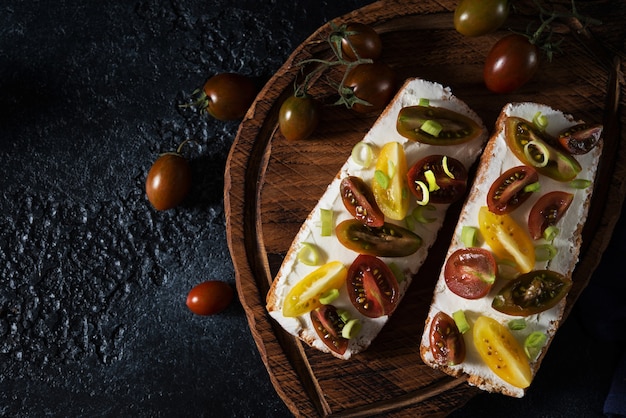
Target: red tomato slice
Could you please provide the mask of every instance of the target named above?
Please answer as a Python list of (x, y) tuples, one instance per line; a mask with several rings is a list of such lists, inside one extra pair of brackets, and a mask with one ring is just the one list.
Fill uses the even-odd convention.
[(489, 291), (494, 283), (497, 272), (497, 264), (495, 259), (491, 252), (482, 248), (471, 247), (459, 249), (452, 253), (446, 262), (444, 270), (444, 278), (449, 289), (454, 293), (461, 297), (468, 299), (477, 299), (486, 295)]
[(395, 309), (398, 303), (399, 293), (398, 284), (394, 275), (387, 265), (377, 257), (369, 255), (362, 254), (357, 257), (348, 270), (347, 287), (350, 300), (360, 313), (366, 316), (374, 318), (386, 315), (390, 315)]
[(461, 363), (465, 360), (466, 350), (464, 339), (452, 317), (445, 313), (440, 311), (433, 318), (431, 323), (429, 336), (430, 340), (430, 348), (434, 358), (437, 363), (445, 365), (453, 365)]
[(544, 231), (550, 226), (555, 225), (560, 220), (571, 204), (573, 200), (574, 195), (570, 193), (561, 191), (555, 191), (547, 193), (539, 198), (532, 208), (529, 214), (528, 226), (531, 237), (535, 240), (542, 238)]
[(341, 337), (341, 328), (343, 327), (343, 323), (335, 307), (331, 305), (323, 305), (310, 313), (311, 319), (315, 330), (320, 338), (329, 349), (341, 355), (344, 354), (348, 346), (348, 339)]
[(533, 168), (529, 166), (524, 165), (511, 168), (503, 173), (491, 186), (487, 195), (487, 204), (490, 211), (497, 214), (510, 213), (522, 204), (531, 196), (532, 191), (526, 191), (526, 186), (538, 182), (539, 178), (537, 171)]

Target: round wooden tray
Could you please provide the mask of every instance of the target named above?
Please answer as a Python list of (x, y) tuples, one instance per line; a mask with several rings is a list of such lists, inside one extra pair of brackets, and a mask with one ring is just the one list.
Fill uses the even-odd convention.
[[(312, 139), (295, 143), (286, 141), (277, 128), (278, 109), (283, 100), (291, 94), (298, 71), (296, 64), (306, 59), (331, 57), (325, 38), (331, 29), (328, 24), (320, 28), (299, 46), (263, 89), (241, 124), (227, 162), (224, 193), (228, 242), (235, 269), (239, 297), (248, 317), (249, 326), (276, 390), (295, 416), (370, 416), (380, 412), (390, 416), (443, 416), (465, 404), (478, 390), (466, 384), (464, 379), (454, 379), (423, 364), (419, 354), (419, 342), (435, 283), (455, 222), (455, 211), (450, 214), (425, 266), (421, 269), (397, 311), (369, 349), (346, 362), (304, 346), (274, 323), (266, 312), (265, 297), (271, 282), (300, 226), (349, 155), (352, 146), (363, 138), (379, 114), (358, 115), (342, 107), (325, 107), (319, 128)], [(620, 61), (607, 55), (592, 55), (592, 38), (569, 35), (562, 47), (568, 52), (549, 63), (545, 61), (533, 81), (515, 94), (497, 95), (489, 92), (482, 82), (482, 65), (489, 48), (504, 32), (473, 38), (463, 37), (453, 29), (453, 12), (457, 1), (414, 0), (410, 1), (380, 1), (334, 20), (335, 24), (358, 21), (371, 25), (381, 34), (385, 51), (381, 59), (393, 67), (399, 79), (419, 77), (446, 85), (481, 116), (488, 127), (492, 126), (503, 104), (516, 101), (541, 102), (585, 120), (605, 123), (605, 148), (589, 218), (583, 234), (584, 244), (574, 276), (575, 284), (568, 297), (566, 316), (588, 282), (607, 245), (625, 196), (626, 152), (618, 143), (623, 136), (624, 116), (617, 111), (622, 96), (618, 80)], [(309, 92), (323, 99), (332, 98), (337, 92), (319, 79)]]

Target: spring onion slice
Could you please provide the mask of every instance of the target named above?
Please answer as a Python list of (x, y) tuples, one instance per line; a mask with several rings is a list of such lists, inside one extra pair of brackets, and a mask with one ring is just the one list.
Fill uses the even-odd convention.
[(311, 266), (315, 266), (320, 265), (321, 255), (318, 247), (313, 244), (306, 242), (304, 242), (297, 256), (298, 260), (306, 265)]
[(424, 206), (428, 204), (429, 200), (429, 193), (428, 186), (423, 182), (418, 180), (414, 183), (421, 188), (422, 192), (422, 199), (416, 201), (418, 205)]
[(428, 119), (430, 120), (426, 120), (420, 127), (420, 130), (436, 138), (443, 129), (443, 126), (438, 121)]
[(465, 313), (463, 310), (456, 310), (452, 315), (453, 318), (461, 334), (463, 334), (469, 330), (470, 326), (466, 318)]
[(543, 244), (535, 247), (535, 256), (537, 261), (548, 261), (553, 259), (556, 255), (558, 251), (554, 245), (550, 244)]
[(374, 174), (375, 181), (384, 189), (386, 190), (389, 186), (390, 179), (389, 178), (384, 172), (380, 170), (376, 170)]
[(320, 303), (326, 305), (331, 303), (339, 297), (339, 290), (335, 288), (332, 288), (322, 294), (319, 299)]
[(543, 131), (547, 128), (548, 124), (548, 118), (539, 111), (537, 111), (534, 116), (532, 120), (533, 124), (541, 131)]
[(529, 184), (525, 186), (523, 190), (526, 192), (534, 192), (539, 191), (541, 187), (540, 182), (537, 181)]
[(371, 164), (374, 158), (373, 151), (371, 145), (360, 140), (352, 149), (351, 156), (354, 162), (358, 165), (364, 168), (368, 168)]
[(535, 360), (541, 350), (547, 340), (547, 335), (540, 331), (536, 331), (527, 336), (524, 342), (524, 349), (530, 360)]
[(473, 247), (477, 245), (478, 239), (478, 228), (473, 226), (463, 225), (461, 232), (461, 240), (463, 244), (467, 247)]
[(430, 106), (430, 103), (428, 98), (420, 98), (418, 104), (419, 106), (423, 106), (426, 107)]
[[(549, 151), (547, 147), (543, 144), (538, 141), (532, 140), (524, 145), (523, 151), (525, 156), (530, 163), (536, 167), (544, 167), (548, 164), (549, 160)], [(530, 146), (534, 147), (540, 153), (542, 157), (542, 161), (536, 161), (534, 157), (530, 154)]]
[(320, 208), (321, 230), (321, 236), (329, 236), (332, 234), (333, 224), (333, 210), (329, 209)]
[(428, 210), (429, 211), (436, 211), (435, 205), (430, 204), (426, 204), (424, 205), (418, 206), (413, 210), (412, 215), (413, 218), (420, 223), (430, 223), (436, 220), (436, 217), (427, 217), (424, 212)]
[(342, 329), (341, 334), (343, 338), (349, 339), (353, 338), (358, 335), (361, 329), (362, 325), (360, 321), (355, 318), (351, 318), (353, 319), (348, 320)]
[(523, 318), (517, 318), (510, 320), (507, 324), (510, 330), (522, 330), (526, 328), (526, 320)]
[(550, 225), (544, 230), (543, 237), (546, 241), (552, 242), (560, 232), (559, 228), (553, 225)]
[(591, 184), (591, 180), (583, 179), (575, 179), (570, 182), (570, 186), (577, 189), (584, 189), (588, 188)]
[(451, 171), (449, 170), (448, 163), (447, 165), (448, 160), (447, 156), (444, 155), (442, 159), (442, 166), (447, 176), (452, 179), (455, 179), (455, 177)]
[(430, 192), (435, 191), (440, 189), (439, 185), (437, 184), (436, 177), (433, 171), (431, 170), (427, 170), (423, 173), (428, 183), (428, 188)]

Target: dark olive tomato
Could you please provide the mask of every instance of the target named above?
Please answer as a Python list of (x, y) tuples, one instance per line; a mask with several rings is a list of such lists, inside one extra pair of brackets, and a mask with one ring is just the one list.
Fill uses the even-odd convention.
[(346, 76), (344, 85), (344, 89), (347, 94), (346, 102), (351, 109), (358, 113), (367, 113), (384, 109), (396, 92), (396, 81), (394, 71), (386, 64), (380, 61), (376, 61), (372, 63), (359, 64), (352, 68)]
[(574, 195), (570, 193), (562, 191), (553, 191), (541, 196), (533, 206), (529, 214), (528, 223), (529, 232), (532, 238), (536, 240), (541, 238), (546, 228), (557, 223), (572, 203)]
[(493, 308), (503, 313), (514, 316), (526, 316), (536, 314), (551, 308), (565, 297), (572, 285), (572, 280), (568, 277), (556, 272), (548, 270), (536, 270), (522, 275), (506, 283), (504, 287), (497, 294), (492, 303)]
[[(573, 180), (583, 168), (581, 166), (573, 156), (550, 145), (555, 143), (555, 138), (551, 138), (534, 127), (532, 123), (524, 119), (517, 117), (508, 117), (505, 123), (505, 139), (509, 148), (516, 156), (521, 161), (527, 165), (533, 166), (539, 173), (558, 181), (564, 182)], [(547, 162), (543, 164), (546, 158)]]
[(313, 326), (317, 334), (327, 347), (334, 352), (343, 355), (348, 347), (348, 339), (341, 336), (342, 329), (344, 324), (336, 308), (332, 305), (322, 305), (322, 306), (312, 311), (310, 315)]
[(292, 141), (305, 139), (311, 136), (319, 124), (320, 113), (317, 101), (311, 96), (307, 94), (299, 95), (294, 94), (287, 98), (282, 104), (279, 110), (279, 127), (281, 132), (286, 139)]
[(378, 33), (370, 26), (356, 22), (352, 22), (347, 24), (341, 34), (341, 49), (344, 58), (353, 61), (357, 60), (357, 56), (362, 59), (370, 59), (375, 60), (379, 58), (382, 52), (382, 42)]
[(452, 317), (440, 310), (433, 318), (431, 322), (429, 334), (430, 346), (431, 352), (436, 363), (443, 365), (453, 365), (462, 363), (465, 359), (466, 353), (466, 346), (462, 335)]
[(509, 0), (461, 0), (456, 7), (454, 17), (454, 25), (456, 30), (460, 33), (467, 36), (480, 36), (494, 31), (500, 27), (504, 23), (508, 16), (509, 12)]
[(517, 166), (509, 169), (502, 174), (491, 186), (487, 195), (487, 204), (490, 211), (497, 214), (510, 213), (527, 200), (533, 192), (526, 190), (526, 186), (530, 185), (539, 181), (539, 177), (537, 171), (529, 166)]
[(360, 254), (365, 254), (383, 257), (404, 257), (413, 254), (421, 247), (422, 239), (417, 235), (411, 231), (394, 224), (385, 222), (382, 227), (371, 227), (367, 226), (355, 219), (351, 219), (342, 222), (337, 226), (335, 231), (338, 239), (345, 247), (354, 251)]
[(257, 94), (257, 88), (252, 79), (246, 76), (235, 73), (220, 73), (208, 79), (203, 86), (202, 91), (196, 103), (200, 108), (207, 111), (210, 115), (219, 120), (235, 120), (243, 117), (253, 102)]
[(571, 154), (578, 155), (586, 154), (594, 148), (595, 148), (601, 138), (603, 130), (603, 125), (597, 124), (593, 125), (583, 124), (578, 124), (564, 130), (557, 136), (559, 144), (561, 145), (563, 149)]
[(345, 207), (356, 219), (369, 226), (374, 227), (381, 227), (384, 223), (384, 215), (377, 204), (372, 190), (361, 178), (354, 176), (348, 176), (343, 179), (340, 184), (340, 194)]
[(398, 303), (399, 293), (398, 284), (394, 275), (387, 265), (377, 257), (369, 255), (361, 254), (354, 261), (348, 270), (348, 275), (346, 283), (350, 300), (357, 310), (362, 314), (368, 317), (375, 318), (385, 315), (390, 315), (395, 309)]
[(409, 189), (420, 201), (424, 198), (422, 188), (416, 183), (419, 181), (429, 184), (425, 173), (430, 170), (434, 176), (437, 189), (429, 192), (428, 203), (448, 204), (456, 201), (463, 197), (466, 190), (468, 175), (467, 170), (461, 162), (451, 157), (446, 157), (446, 166), (448, 171), (452, 177), (447, 173), (443, 163), (444, 159), (444, 155), (431, 155), (416, 162), (408, 171), (407, 178)]
[(488, 89), (496, 93), (509, 93), (521, 87), (529, 81), (536, 72), (539, 66), (539, 56), (537, 47), (529, 41), (528, 37), (518, 34), (511, 34), (505, 36), (495, 43), (487, 55), (484, 67), (483, 75), (485, 83)]
[(232, 287), (225, 282), (216, 280), (209, 280), (201, 283), (192, 288), (188, 294), (186, 304), (191, 311), (199, 315), (212, 315), (223, 311), (232, 301), (234, 294)]
[(182, 202), (189, 192), (191, 185), (192, 176), (191, 169), (187, 160), (183, 156), (176, 152), (170, 152), (161, 155), (153, 164), (148, 173), (145, 185), (146, 194), (153, 207), (158, 210), (167, 210), (175, 207)]
[(468, 299), (477, 299), (486, 295), (491, 288), (495, 280), (497, 272), (497, 266), (495, 258), (491, 252), (485, 249), (476, 247), (458, 249), (448, 257), (444, 270), (444, 275), (445, 281), (449, 289), (458, 296)]
[[(446, 108), (431, 106), (418, 106), (403, 107), (400, 111), (397, 120), (397, 131), (403, 136), (411, 140), (432, 145), (456, 145), (471, 141), (481, 134), (481, 129), (475, 121), (468, 117)], [(426, 121), (435, 121), (440, 124), (442, 129), (436, 137), (424, 131), (422, 127)]]

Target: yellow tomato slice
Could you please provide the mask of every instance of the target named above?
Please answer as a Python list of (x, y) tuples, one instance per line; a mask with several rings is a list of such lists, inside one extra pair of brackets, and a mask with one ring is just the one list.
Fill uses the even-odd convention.
[(387, 218), (395, 220), (402, 220), (406, 217), (409, 207), (409, 194), (406, 177), (408, 168), (405, 154), (402, 145), (397, 142), (390, 142), (384, 145), (377, 160), (375, 170), (376, 170), (375, 177), (372, 183), (372, 188), (376, 202), (383, 213)]
[(481, 316), (474, 322), (473, 333), (473, 338), (474, 344), (482, 359), (494, 373), (508, 383), (519, 388), (527, 388), (530, 384), (532, 380), (532, 374), (528, 358), (523, 348), (507, 328), (494, 319), (486, 316)]
[(514, 261), (517, 269), (522, 273), (526, 273), (534, 269), (535, 263), (535, 251), (533, 243), (525, 228), (522, 228), (509, 214), (498, 215), (490, 212), (486, 206), (482, 206), (479, 211), (479, 228), (486, 242), (491, 248), (494, 254), (500, 259)]
[(289, 292), (284, 302), (283, 309), (283, 315), (286, 317), (297, 317), (313, 310), (321, 306), (320, 297), (328, 291), (332, 289), (339, 289), (345, 282), (347, 275), (347, 269), (344, 264), (338, 261), (333, 261), (323, 265), (307, 275), (294, 286)]

